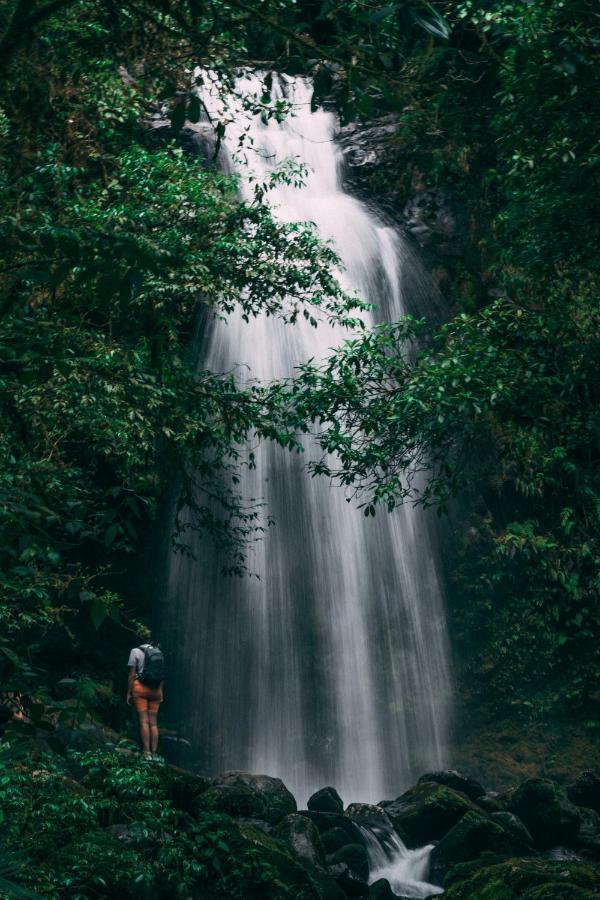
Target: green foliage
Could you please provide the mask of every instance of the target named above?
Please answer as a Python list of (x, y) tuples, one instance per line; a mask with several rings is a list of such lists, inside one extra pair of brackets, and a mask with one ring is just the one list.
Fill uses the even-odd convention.
[(268, 848), (244, 837), (230, 816), (202, 812), (193, 819), (174, 805), (173, 783), (178, 775), (165, 765), (148, 763), (135, 754), (122, 752), (71, 754), (62, 763), (49, 756), (17, 766), (0, 767), (0, 800), (4, 814), (3, 839), (9, 855), (18, 847), (23, 863), (18, 872), (25, 898), (27, 885), (34, 886), (39, 896), (80, 898), (105, 897), (144, 897), (271, 898), (278, 900), (319, 897), (307, 873), (289, 857), (284, 847), (271, 839)]
[[(596, 538), (600, 505), (598, 335), (598, 180), (597, 109), (588, 100), (598, 92), (596, 20), (590, 2), (498, 3), (439, 4), (453, 28), (449, 45), (406, 48), (406, 64), (393, 89), (401, 110), (397, 133), (400, 179), (384, 188), (402, 200), (414, 186), (452, 188), (468, 203), (471, 245), (464, 252), (465, 265), (443, 259), (452, 319), (432, 336), (409, 319), (347, 343), (321, 371), (306, 367), (299, 383), (289, 388), (296, 425), (308, 416), (322, 422), (322, 448), (331, 454), (313, 467), (359, 494), (366, 516), (408, 500), (457, 511), (453, 497), (460, 493), (471, 513), (458, 512), (453, 559), (452, 628), (464, 669), (464, 690), (483, 698), (491, 710), (511, 708), (535, 716), (552, 709), (583, 713), (597, 694), (599, 633), (600, 546)], [(406, 340), (414, 342), (407, 357)]]
[[(343, 294), (332, 273), (338, 260), (331, 248), (320, 243), (312, 226), (276, 223), (263, 201), (269, 185), (258, 185), (254, 202), (241, 201), (235, 178), (222, 176), (168, 142), (157, 148), (142, 121), (187, 45), (184, 21), (149, 2), (134, 10), (126, 2), (107, 17), (105, 4), (84, 1), (58, 4), (3, 3), (0, 8), (4, 44), (18, 24), (7, 52), (0, 127), (0, 218), (3, 237), (0, 289), (0, 565), (4, 575), (0, 592), (0, 624), (11, 644), (3, 657), (9, 687), (36, 694), (46, 705), (58, 699), (42, 687), (40, 645), (67, 640), (86, 659), (86, 644), (99, 627), (135, 626), (121, 579), (169, 488), (181, 484), (174, 542), (185, 551), (187, 529), (207, 530), (229, 551), (230, 572), (245, 573), (245, 544), (256, 535), (257, 505), (243, 505), (237, 485), (251, 461), (238, 456), (249, 435), (264, 436), (295, 447), (294, 435), (273, 428), (272, 396), (248, 374), (201, 371), (190, 350), (191, 334), (211, 328), (211, 319), (241, 307), (243, 316), (277, 315), (292, 324), (300, 314), (314, 322), (321, 316), (349, 322), (356, 301)], [(241, 47), (228, 34), (228, 21), (246, 18), (246, 12), (232, 12), (214, 42), (236, 54)], [(148, 67), (147, 77), (132, 78), (124, 65)], [(276, 177), (297, 180), (301, 173), (284, 171)], [(26, 47), (31, 51), (27, 67), (18, 65)], [(24, 70), (27, 74), (22, 90), (13, 89)], [(73, 674), (67, 663), (57, 676)], [(194, 11), (181, 3), (181, 15)]]

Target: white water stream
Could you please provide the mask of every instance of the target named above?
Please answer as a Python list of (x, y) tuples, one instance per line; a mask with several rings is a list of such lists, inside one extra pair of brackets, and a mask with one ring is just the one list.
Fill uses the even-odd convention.
[[(316, 788), (332, 783), (346, 801), (378, 801), (395, 797), (424, 772), (444, 765), (450, 698), (449, 658), (443, 604), (434, 549), (424, 512), (406, 507), (368, 520), (346, 500), (342, 489), (305, 473), (304, 458), (265, 444), (257, 449), (255, 470), (244, 473), (244, 496), (265, 499), (264, 520), (272, 515), (276, 523), (250, 553), (249, 568), (261, 578), (225, 578), (211, 542), (196, 542), (196, 560), (173, 554), (169, 560), (163, 633), (181, 700), (180, 717), (197, 752), (199, 768), (212, 774), (237, 768), (281, 777), (302, 805)], [(303, 188), (281, 184), (269, 194), (275, 214), (286, 221), (314, 220), (324, 238), (332, 239), (345, 267), (343, 284), (378, 306), (373, 319), (396, 319), (407, 309), (401, 285), (407, 279), (427, 296), (426, 280), (401, 236), (341, 187), (340, 154), (333, 139), (336, 125), (333, 113), (310, 110), (311, 85), (301, 79), (273, 85), (293, 102), (294, 115), (282, 124), (252, 121), (251, 133), (257, 152), (249, 150), (241, 174), (263, 180), (287, 158), (300, 159), (310, 170)], [(316, 330), (301, 319), (293, 326), (262, 316), (247, 323), (235, 312), (224, 322), (216, 322), (201, 350), (201, 365), (222, 373), (247, 364), (253, 376), (267, 380), (291, 374), (298, 362), (326, 357), (349, 334), (321, 322)], [(248, 80), (246, 87), (258, 91), (258, 81)], [(243, 190), (252, 191), (246, 177)]]
[(432, 844), (410, 851), (393, 830), (380, 827), (371, 827), (361, 826), (361, 830), (368, 853), (369, 865), (369, 885), (382, 878), (388, 881), (393, 892), (407, 898), (415, 898), (419, 900), (443, 893), (443, 889), (427, 882)]

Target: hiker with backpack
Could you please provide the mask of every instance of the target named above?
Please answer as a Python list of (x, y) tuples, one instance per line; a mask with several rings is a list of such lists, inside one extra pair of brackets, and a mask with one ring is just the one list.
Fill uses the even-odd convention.
[(134, 704), (138, 714), (142, 749), (145, 757), (149, 759), (156, 758), (159, 736), (157, 718), (159, 706), (163, 699), (164, 661), (162, 650), (156, 645), (150, 642), (131, 649), (128, 662), (128, 689), (126, 701), (128, 705)]

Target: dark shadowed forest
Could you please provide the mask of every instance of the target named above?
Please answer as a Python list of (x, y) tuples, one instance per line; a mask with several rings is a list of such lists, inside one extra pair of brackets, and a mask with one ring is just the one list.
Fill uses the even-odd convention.
[[(425, 898), (444, 891), (449, 900), (589, 900), (600, 895), (600, 267), (600, 11), (593, 0), (339, 0), (0, 0), (0, 897), (93, 898)], [(426, 523), (438, 564), (453, 695), (440, 765), (423, 761), (418, 785), (399, 782), (394, 797), (342, 796), (323, 782), (303, 805), (280, 771), (209, 772), (181, 722), (181, 705), (202, 721), (203, 710), (168, 666), (189, 664), (164, 613), (166, 553), (195, 566), (197, 541), (216, 559), (227, 583), (270, 588), (255, 559), (279, 524), (253, 492), (262, 453), (304, 458), (301, 478), (348, 500), (338, 517), (356, 517), (366, 532), (408, 511)], [(399, 268), (418, 265), (428, 302), (405, 281), (403, 315), (379, 317), (372, 297), (346, 279), (347, 259), (311, 214), (311, 161), (287, 158), (264, 179), (248, 177), (236, 154), (253, 156), (257, 134), (300, 128), (301, 116), (330, 116), (341, 192), (405, 249)], [(286, 331), (335, 329), (337, 343), (272, 377), (217, 366), (205, 347), (237, 317), (241, 331), (267, 319)], [(161, 757), (149, 762), (138, 752), (136, 715), (126, 703), (128, 652), (148, 637), (165, 641), (165, 710), (160, 712)], [(305, 221), (282, 216), (272, 198), (309, 190)], [(337, 664), (303, 643), (315, 681)], [(315, 589), (307, 630), (331, 601)], [(293, 83), (308, 85), (309, 109), (294, 109)], [(382, 718), (406, 701), (386, 697), (377, 713)], [(370, 640), (383, 648), (383, 619), (376, 619)], [(308, 540), (298, 511), (298, 545)], [(214, 640), (203, 612), (202, 640)], [(244, 643), (230, 652), (253, 660)], [(209, 606), (225, 602), (205, 589)], [(369, 605), (359, 625), (369, 633)], [(250, 665), (241, 680), (260, 677)], [(306, 565), (288, 577), (303, 581)]]

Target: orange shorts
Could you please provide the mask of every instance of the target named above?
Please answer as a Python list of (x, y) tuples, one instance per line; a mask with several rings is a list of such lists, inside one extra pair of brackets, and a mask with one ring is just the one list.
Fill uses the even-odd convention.
[(133, 699), (135, 707), (138, 713), (144, 712), (157, 713), (162, 698), (160, 688), (152, 688), (141, 683), (137, 678), (133, 684)]

